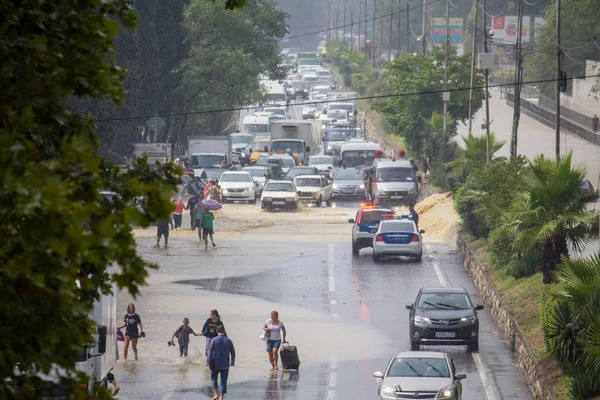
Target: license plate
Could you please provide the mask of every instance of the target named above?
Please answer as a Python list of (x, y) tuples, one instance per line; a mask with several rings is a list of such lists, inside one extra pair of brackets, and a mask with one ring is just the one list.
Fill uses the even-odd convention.
[(343, 191), (342, 192), (342, 193), (347, 194), (352, 194), (355, 192), (351, 190), (345, 190)]
[(398, 196), (390, 196), (392, 200), (393, 199), (401, 199), (404, 197), (400, 195)]
[(369, 231), (371, 233), (375, 233), (377, 231), (377, 227), (373, 228), (370, 228)]
[(439, 338), (454, 338), (456, 335), (456, 333), (454, 332), (436, 332), (436, 337)]
[(274, 201), (273, 204), (276, 205), (283, 205), (286, 203), (283, 201)]

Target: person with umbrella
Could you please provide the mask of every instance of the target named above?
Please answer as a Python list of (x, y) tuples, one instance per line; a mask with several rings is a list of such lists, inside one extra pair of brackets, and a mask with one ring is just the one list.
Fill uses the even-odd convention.
[(208, 241), (209, 235), (213, 248), (216, 247), (213, 235), (214, 235), (214, 215), (211, 211), (220, 209), (223, 206), (215, 200), (209, 199), (204, 199), (196, 207), (194, 212), (197, 223), (199, 240), (204, 240), (206, 251), (208, 248)]

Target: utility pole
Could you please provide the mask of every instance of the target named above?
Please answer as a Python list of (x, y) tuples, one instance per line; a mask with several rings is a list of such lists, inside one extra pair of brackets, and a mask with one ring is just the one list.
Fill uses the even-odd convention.
[(347, 4), (348, 0), (342, 0), (343, 2), (343, 41), (346, 42), (346, 24)]
[(364, 41), (365, 55), (367, 55), (366, 51), (367, 33), (367, 23), (368, 19), (367, 15), (367, 1), (369, 0), (364, 0), (364, 19), (365, 17), (364, 26)]
[(410, 4), (407, 0), (406, 11), (406, 50), (408, 54), (410, 51), (410, 44), (409, 39), (410, 41), (410, 28), (409, 30), (410, 23), (409, 16)]
[(374, 55), (375, 51), (374, 52), (375, 44), (375, 21), (377, 14), (377, 0), (373, 0), (374, 6), (374, 12), (372, 22), (372, 32), (371, 53), (371, 65), (373, 69), (375, 66), (375, 59)]
[(516, 57), (516, 66), (514, 88), (514, 113), (510, 149), (511, 159), (516, 157), (517, 153), (517, 138), (520, 119), (522, 75), (522, 36), (523, 4), (523, 0), (519, 0), (518, 14), (517, 35), (515, 47)]
[(398, 57), (400, 56), (401, 52), (401, 31), (400, 26), (401, 28), (401, 16), (402, 18), (401, 9), (401, 0), (398, 0), (398, 9), (397, 30), (397, 53)]
[(469, 100), (468, 123), (468, 131), (470, 135), (472, 132), (473, 108), (474, 92), (473, 88), (475, 77), (475, 69), (477, 48), (476, 41), (478, 25), (478, 12), (479, 0), (476, 0), (474, 4), (474, 25), (472, 37), (472, 58), (471, 63), (470, 86)]
[(354, 22), (353, 18), (354, 16), (354, 12), (355, 11), (351, 10), (350, 18), (351, 22), (350, 35), (350, 50), (352, 50), (354, 41), (353, 38), (353, 28)]
[(423, 5), (422, 30), (422, 49), (424, 55), (426, 52), (426, 39), (425, 35), (426, 29), (426, 0), (423, 0)]
[[(376, 65), (377, 69), (379, 69), (382, 51), (383, 31), (383, 22), (384, 18), (383, 18), (383, 12), (382, 15), (380, 19), (379, 17), (379, 30), (380, 34), (378, 48), (377, 60)], [(385, 12), (384, 5), (384, 0), (381, 0), (381, 11)]]
[(331, 1), (333, 0), (327, 0), (327, 8), (328, 6), (327, 13), (327, 36), (326, 38), (328, 44), (331, 40)]
[(392, 49), (392, 44), (393, 18), (393, 8), (394, 10), (393, 4), (394, 6), (393, 0), (390, 0), (390, 9), (389, 30), (389, 44), (388, 57), (388, 61), (391, 61)]
[(340, 5), (340, 0), (336, 0), (336, 4), (335, 21), (334, 28), (335, 26), (335, 33), (336, 41), (339, 41), (339, 25)]
[(448, 86), (448, 68), (450, 44), (449, 31), (449, 0), (446, 0), (445, 20), (446, 28), (445, 36), (444, 67), (444, 82), (443, 105), (443, 128), (444, 136), (447, 132), (447, 115), (449, 96), (449, 92), (447, 92)]
[(556, 0), (556, 45), (557, 49), (556, 68), (556, 105), (555, 136), (555, 143), (556, 161), (558, 162), (560, 158), (560, 139), (561, 97), (560, 99), (562, 77), (561, 64), (562, 52), (561, 47), (561, 32), (560, 30), (561, 4), (560, 0)]
[(362, 15), (362, 1), (364, 0), (358, 0), (358, 39), (357, 48), (359, 51), (360, 53), (361, 45), (361, 35), (362, 29), (361, 31)]
[[(491, 152), (490, 120), (489, 111), (489, 76), (490, 70), (485, 70), (485, 99), (486, 117), (485, 121), (486, 129), (486, 146), (487, 164), (491, 164), (492, 155)], [(488, 54), (488, 32), (487, 23), (486, 4), (486, 0), (482, 0), (483, 12), (482, 18), (483, 20), (484, 42), (484, 52)]]

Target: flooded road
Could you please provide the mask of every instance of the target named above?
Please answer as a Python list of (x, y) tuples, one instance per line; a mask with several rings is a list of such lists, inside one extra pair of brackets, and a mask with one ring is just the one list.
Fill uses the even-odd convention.
[[(359, 202), (336, 202), (333, 207), (304, 208), (292, 213), (261, 211), (259, 205), (228, 204), (215, 215), (216, 247), (207, 249), (189, 229), (171, 233), (168, 249), (154, 249), (156, 228), (136, 231), (139, 250), (161, 268), (152, 272), (147, 285), (136, 300), (120, 294), (117, 307), (124, 312), (127, 304), (133, 300), (142, 319), (147, 337), (139, 340), (139, 361), (119, 360), (114, 372), (121, 388), (118, 398), (126, 399), (211, 399), (210, 376), (204, 359), (204, 337), (191, 337), (189, 359), (181, 360), (177, 349), (166, 345), (184, 317), (190, 318), (190, 326), (199, 332), (211, 309), (217, 309), (237, 352), (236, 366), (231, 369), (227, 399), (292, 400), (377, 399), (377, 383), (372, 372), (384, 370), (388, 361), (396, 352), (410, 350), (408, 335), (408, 314), (403, 305), (413, 302), (419, 288), (426, 286), (441, 286), (441, 279), (452, 285), (466, 287), (477, 304), (481, 300), (447, 235), (425, 234), (426, 248), (422, 263), (400, 258), (374, 264), (370, 249), (363, 249), (359, 258), (351, 255), (351, 226), (346, 220), (355, 217)], [(463, 347), (422, 347), (427, 350), (446, 351), (454, 358), (458, 372), (468, 374), (464, 384), (464, 399), (531, 399), (521, 372), (488, 313), (485, 309), (480, 315), (480, 354), (471, 354)], [(264, 344), (258, 337), (272, 310), (277, 310), (287, 329), (289, 342), (298, 347), (302, 365), (299, 371), (271, 371)], [(440, 220), (445, 210), (432, 204), (421, 216), (424, 229), (445, 229)], [(185, 214), (183, 227), (190, 223)]]

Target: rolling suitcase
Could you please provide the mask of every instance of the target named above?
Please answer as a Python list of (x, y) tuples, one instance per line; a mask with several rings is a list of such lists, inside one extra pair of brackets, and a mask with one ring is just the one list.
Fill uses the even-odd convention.
[(300, 365), (300, 359), (299, 361), (298, 351), (296, 346), (290, 346), (288, 342), (284, 342), (280, 351), (280, 356), (283, 369), (290, 370), (298, 370)]

